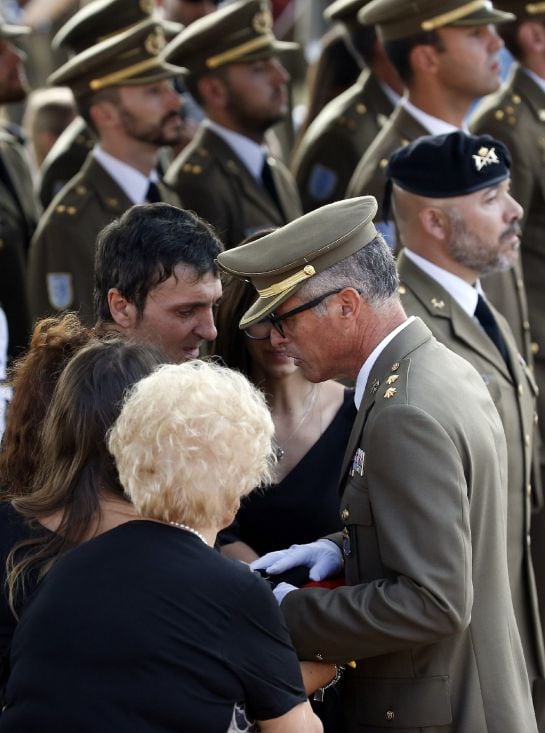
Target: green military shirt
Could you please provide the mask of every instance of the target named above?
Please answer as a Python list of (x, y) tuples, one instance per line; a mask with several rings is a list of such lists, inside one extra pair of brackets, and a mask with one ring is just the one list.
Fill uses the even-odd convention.
[(294, 173), (305, 212), (343, 198), (350, 179), (359, 161), (380, 131), (393, 110), (393, 105), (377, 79), (369, 70), (365, 70), (354, 85), (329, 103), (320, 113), (305, 133), (296, 151), (291, 168)]
[(509, 368), (495, 346), (475, 320), (467, 314), (445, 288), (402, 253), (398, 260), (401, 300), (407, 314), (420, 317), (439, 341), (471, 363), (479, 373), (488, 389), (500, 416), (506, 437), (508, 455), (507, 508), (507, 544), (509, 576), (514, 606), (531, 683), (545, 675), (545, 659), (530, 546), (527, 540), (530, 531), (532, 503), (532, 478), (535, 453), (533, 447), (534, 443), (537, 387), (533, 377), (517, 349), (510, 327), (500, 313), (492, 309), (508, 352), (510, 364)]
[(230, 145), (206, 125), (201, 125), (193, 140), (179, 155), (167, 171), (164, 180), (178, 195), (185, 208), (193, 211), (214, 226), (226, 249), (237, 245), (248, 236), (260, 229), (280, 227), (301, 215), (301, 208), (296, 186), (292, 176), (282, 163), (271, 156), (267, 159), (271, 168), (282, 211), (279, 210), (266, 190), (253, 176)]
[(437, 342), (418, 318), (403, 329), (384, 348), (372, 366), (342, 466), (340, 515), (346, 529), (336, 539), (344, 551), (346, 585), (334, 589), (304, 588), (287, 594), (281, 605), (298, 657), (343, 662), (356, 660), (356, 668), (346, 670), (340, 695), (347, 733), (419, 731), (437, 733), (528, 733), (537, 731), (523, 654), (512, 603), (506, 558), (506, 514), (507, 451), (501, 421), (481, 377), (469, 363)]

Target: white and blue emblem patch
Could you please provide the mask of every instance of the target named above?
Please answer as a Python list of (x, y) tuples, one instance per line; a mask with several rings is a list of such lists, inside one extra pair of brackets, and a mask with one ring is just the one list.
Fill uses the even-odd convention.
[(338, 180), (338, 176), (335, 171), (320, 164), (315, 164), (311, 170), (307, 190), (310, 195), (316, 200), (323, 201), (329, 198), (333, 192)]
[(74, 296), (71, 273), (48, 273), (46, 277), (48, 297), (50, 303), (56, 310), (64, 310), (72, 305)]

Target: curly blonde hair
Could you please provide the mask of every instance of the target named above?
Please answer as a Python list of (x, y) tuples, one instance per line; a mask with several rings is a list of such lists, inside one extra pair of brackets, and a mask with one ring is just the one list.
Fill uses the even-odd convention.
[(119, 417), (109, 434), (108, 446), (115, 459), (121, 482), (140, 516), (165, 521), (181, 521), (196, 527), (223, 526), (226, 516), (237, 509), (241, 498), (258, 486), (271, 481), (271, 469), (274, 463), (273, 440), (274, 426), (263, 395), (241, 374), (212, 362), (196, 360), (177, 365), (165, 365), (138, 383), (129, 394)]

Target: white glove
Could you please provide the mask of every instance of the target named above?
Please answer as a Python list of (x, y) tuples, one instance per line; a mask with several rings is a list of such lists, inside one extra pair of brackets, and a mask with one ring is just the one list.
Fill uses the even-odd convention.
[(335, 543), (326, 539), (321, 539), (314, 542), (302, 545), (293, 545), (288, 549), (268, 553), (249, 564), (252, 570), (265, 570), (270, 574), (280, 574), (292, 568), (303, 565), (310, 569), (309, 576), (312, 581), (320, 581), (337, 573), (343, 568), (343, 557), (341, 551)]
[(280, 605), (286, 595), (293, 591), (298, 590), (298, 588), (288, 583), (282, 582), (277, 585), (273, 590), (273, 593), (278, 604)]

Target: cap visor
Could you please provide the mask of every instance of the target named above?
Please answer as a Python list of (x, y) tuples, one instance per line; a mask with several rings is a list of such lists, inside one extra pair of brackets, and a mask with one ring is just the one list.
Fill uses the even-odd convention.
[(448, 24), (457, 27), (477, 26), (481, 25), (496, 24), (511, 22), (516, 20), (516, 16), (514, 14), (496, 9), (489, 9), (485, 7), (450, 24)]
[(20, 36), (27, 35), (33, 30), (28, 26), (23, 26), (7, 24), (3, 26), (0, 30), (0, 37), (9, 38), (15, 38)]
[(297, 291), (297, 285), (288, 290), (274, 296), (267, 298), (260, 297), (246, 312), (242, 317), (239, 323), (239, 329), (245, 329), (262, 320), (271, 313), (282, 303), (292, 296)]

